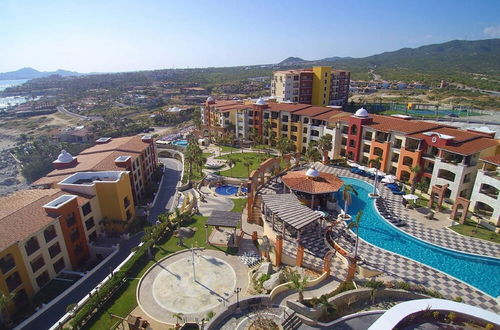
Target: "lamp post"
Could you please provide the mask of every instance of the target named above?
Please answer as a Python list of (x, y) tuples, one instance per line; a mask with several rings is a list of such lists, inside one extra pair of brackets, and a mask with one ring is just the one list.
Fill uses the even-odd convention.
[(237, 302), (237, 308), (241, 307), (240, 306), (239, 303), (239, 293), (241, 292), (241, 288), (237, 287), (234, 291), (235, 294), (236, 292)]

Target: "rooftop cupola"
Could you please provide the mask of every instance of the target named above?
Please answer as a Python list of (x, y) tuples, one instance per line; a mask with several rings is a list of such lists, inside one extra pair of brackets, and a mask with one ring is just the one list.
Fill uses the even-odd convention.
[(54, 162), (53, 160), (54, 167), (57, 169), (61, 169), (71, 167), (77, 164), (77, 158), (72, 156), (72, 155), (65, 150), (61, 150), (61, 152), (58, 157)]
[(261, 106), (266, 105), (266, 102), (265, 101), (262, 97), (258, 99), (257, 100), (255, 103), (255, 105), (259, 105)]
[(209, 96), (206, 101), (207, 104), (213, 104), (215, 103), (215, 99), (211, 96)]
[(367, 110), (363, 108), (358, 109), (355, 113), (354, 116), (360, 118), (368, 118), (369, 116), (369, 114)]
[(306, 177), (311, 179), (313, 180), (319, 177), (320, 175), (320, 173), (313, 167), (315, 166), (311, 166), (306, 172), (305, 175)]

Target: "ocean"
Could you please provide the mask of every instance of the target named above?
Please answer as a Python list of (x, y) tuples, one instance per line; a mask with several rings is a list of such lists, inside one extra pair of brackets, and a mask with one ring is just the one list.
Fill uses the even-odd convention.
[[(21, 104), (27, 102), (27, 98), (20, 96), (9, 96), (7, 97), (0, 97), (0, 111), (10, 106), (15, 105)], [(24, 83), (29, 80), (25, 79), (20, 79), (22, 80), (0, 80), (0, 91), (2, 91), (9, 87), (25, 84)]]

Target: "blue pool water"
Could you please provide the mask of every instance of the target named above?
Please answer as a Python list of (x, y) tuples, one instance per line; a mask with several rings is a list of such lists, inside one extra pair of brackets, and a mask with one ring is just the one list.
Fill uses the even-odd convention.
[(186, 140), (176, 140), (171, 143), (174, 145), (180, 146), (182, 147), (186, 147), (188, 145), (188, 141)]
[(500, 296), (500, 259), (478, 256), (465, 253), (456, 252), (427, 243), (415, 238), (396, 228), (383, 219), (376, 210), (373, 200), (368, 197), (368, 193), (372, 192), (373, 186), (363, 181), (342, 176), (344, 183), (353, 185), (359, 196), (353, 196), (351, 205), (349, 205), (348, 213), (353, 216), (359, 211), (363, 211), (359, 232), (360, 237), (371, 244), (407, 257), (437, 269), (455, 277), (495, 297)]
[[(231, 185), (222, 185), (224, 186), (220, 186), (215, 189), (216, 193), (220, 194), (221, 195), (235, 195), (238, 191), (239, 187)], [(241, 191), (246, 193), (248, 191), (247, 188), (243, 187), (242, 186)]]

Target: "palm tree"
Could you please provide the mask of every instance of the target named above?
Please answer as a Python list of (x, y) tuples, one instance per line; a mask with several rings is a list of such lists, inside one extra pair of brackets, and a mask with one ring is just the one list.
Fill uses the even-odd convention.
[(413, 177), (411, 181), (411, 184), (410, 193), (413, 194), (415, 193), (417, 177), (418, 175), (421, 171), (421, 167), (417, 164), (413, 167), (414, 166), (409, 166), (410, 172), (413, 173)]
[(250, 174), (250, 168), (252, 164), (253, 164), (252, 159), (251, 159), (248, 157), (244, 157), (242, 161), (242, 163), (247, 169), (248, 178)]
[(258, 138), (259, 134), (257, 128), (253, 127), (255, 128), (250, 128), (249, 133), (249, 137), (251, 140), (254, 147), (255, 147), (257, 138)]
[[(263, 132), (264, 136), (269, 138), (270, 136), (271, 123), (270, 122), (268, 119), (266, 119), (263, 124), (263, 128), (264, 130)], [(267, 144), (270, 144), (270, 141), (268, 141), (269, 143)]]
[(180, 327), (179, 321), (180, 322), (182, 322), (184, 314), (179, 312), (180, 313), (177, 313), (173, 314), (173, 316), (176, 320), (176, 329), (179, 329)]
[(285, 153), (295, 150), (295, 146), (293, 142), (289, 138), (285, 136), (281, 136), (277, 142), (277, 146), (276, 147), (278, 150), (280, 154), (280, 157), (283, 157)]
[(206, 157), (203, 157), (203, 153), (201, 149), (194, 138), (190, 138), (188, 144), (184, 153), (185, 163), (186, 161), (189, 165), (188, 179), (190, 182), (193, 174), (193, 168), (197, 169), (200, 173), (203, 165), (206, 161)]
[(321, 158), (321, 154), (319, 152), (317, 146), (317, 142), (313, 140), (311, 140), (308, 144), (308, 145), (307, 149), (304, 155), (305, 159), (309, 161), (309, 162), (313, 162), (317, 161)]
[(378, 182), (378, 169), (380, 169), (381, 163), (381, 157), (375, 157), (377, 158), (370, 159), (368, 163), (369, 166), (372, 166), (377, 169), (376, 172), (376, 174), (374, 178), (374, 187), (372, 195), (375, 196), (377, 195), (377, 190), (376, 190)]
[(290, 282), (287, 286), (289, 288), (297, 291), (299, 296), (299, 303), (303, 303), (304, 300), (303, 295), (303, 291), (305, 290), (307, 281), (307, 277), (303, 277), (299, 274), (298, 273), (294, 273), (291, 277)]
[(355, 189), (353, 185), (347, 184), (343, 186), (342, 196), (344, 201), (344, 212), (346, 217), (347, 215), (348, 207), (352, 202), (352, 194), (356, 195), (357, 197), (358, 193), (356, 189)]
[(11, 293), (7, 295), (4, 295), (4, 294), (0, 292), (0, 313), (2, 320), (3, 325), (8, 325), (11, 321), (9, 316), (6, 312), (7, 307), (14, 298), (16, 294)]
[(318, 148), (321, 150), (323, 158), (323, 164), (327, 164), (328, 162), (328, 152), (333, 149), (332, 139), (332, 135), (328, 134), (325, 134), (319, 139), (318, 144)]
[(361, 222), (362, 212), (363, 211), (359, 211), (356, 216), (355, 219), (350, 222), (348, 226), (349, 229), (355, 228), (356, 234), (356, 238), (354, 252), (353, 257), (349, 258), (349, 262), (348, 273), (346, 281), (351, 281), (354, 279), (354, 275), (356, 271), (357, 262), (358, 258), (358, 254), (359, 234), (359, 227)]
[(318, 305), (320, 306), (322, 313), (323, 317), (332, 312), (331, 311), (336, 307), (327, 299), (329, 299), (328, 296), (323, 294), (323, 295), (320, 296), (318, 300)]
[(236, 163), (236, 159), (230, 158), (229, 158), (226, 163), (227, 163), (227, 164), (230, 168), (230, 174), (232, 178), (232, 172), (233, 168)]
[(276, 133), (275, 131), (271, 131), (269, 137), (269, 145), (273, 147), (275, 146), (277, 142), (276, 139)]

